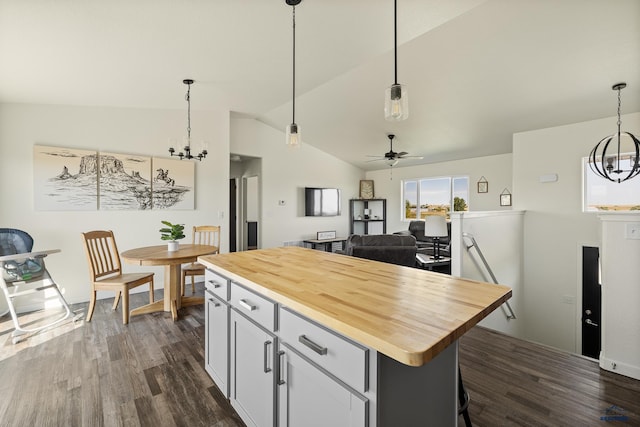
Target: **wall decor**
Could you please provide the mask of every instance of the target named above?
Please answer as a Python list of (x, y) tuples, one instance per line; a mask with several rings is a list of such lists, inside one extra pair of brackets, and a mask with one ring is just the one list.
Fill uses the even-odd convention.
[(362, 199), (372, 199), (375, 197), (374, 190), (374, 181), (372, 180), (360, 180), (360, 186), (359, 197)]
[(152, 209), (164, 209), (185, 210), (194, 209), (195, 205), (194, 190), (194, 177), (195, 167), (193, 162), (181, 162), (180, 160), (154, 157), (152, 160)]
[(510, 192), (509, 192), (507, 188), (506, 187), (500, 195), (500, 206), (512, 206), (512, 196)]
[(322, 240), (335, 239), (336, 237), (336, 231), (324, 231), (322, 232), (317, 232), (317, 240)]
[(147, 210), (152, 208), (151, 167), (151, 157), (112, 153), (106, 153), (100, 152), (98, 156), (99, 186), (99, 210)]
[(477, 183), (477, 192), (480, 193), (488, 193), (488, 182), (484, 176), (483, 175)]
[(97, 193), (98, 189), (97, 168), (97, 152), (94, 151), (39, 145), (34, 145), (34, 159), (33, 163), (34, 185), (34, 204), (35, 210), (61, 211), (78, 211), (97, 210)]

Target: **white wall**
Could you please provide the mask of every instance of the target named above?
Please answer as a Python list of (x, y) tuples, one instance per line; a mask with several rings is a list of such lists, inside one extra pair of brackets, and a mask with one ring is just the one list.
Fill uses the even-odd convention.
[[(315, 240), (317, 231), (336, 231), (337, 236), (347, 236), (349, 228), (348, 217), (348, 199), (358, 196), (359, 180), (364, 177), (362, 170), (306, 144), (296, 149), (292, 149), (286, 146), (284, 132), (250, 118), (231, 118), (231, 152), (246, 156), (259, 157), (263, 160), (260, 179), (261, 201), (261, 248), (282, 246), (285, 241), (298, 241), (311, 238)], [(342, 215), (335, 217), (304, 217), (304, 186), (315, 187), (334, 187), (342, 189)], [(285, 200), (285, 206), (278, 205), (278, 200)]]
[(640, 214), (601, 214), (602, 238), (601, 264), (603, 269), (602, 280), (602, 349), (600, 357), (600, 366), (604, 369), (640, 379), (640, 312), (639, 307), (640, 298), (640, 240), (627, 238), (627, 227), (633, 225), (640, 230)]
[[(524, 270), (523, 265), (524, 243), (523, 235), (524, 211), (509, 211), (465, 212), (455, 212), (451, 214), (451, 231), (452, 275), (477, 280), (494, 283), (490, 273), (482, 261), (480, 250), (499, 284), (511, 287), (512, 295), (508, 303), (517, 319), (506, 318), (511, 315), (506, 304), (492, 313), (479, 324), (520, 338), (524, 338), (524, 327), (526, 323), (523, 292), (523, 280)], [(467, 249), (474, 242), (468, 237), (463, 237), (463, 233), (467, 233), (475, 239), (475, 246)]]
[[(599, 246), (599, 224), (596, 214), (582, 213), (582, 158), (588, 156), (592, 148), (601, 138), (614, 132), (616, 128), (616, 117), (603, 119), (514, 134), (513, 149), (513, 209), (525, 210), (525, 278), (524, 289), (526, 325), (525, 333), (528, 339), (571, 351), (579, 352), (579, 324), (581, 299), (580, 280), (580, 248), (584, 245)], [(623, 129), (638, 135), (640, 128), (640, 112), (622, 116)], [(540, 175), (558, 173), (558, 181), (551, 183), (539, 183)], [(624, 286), (638, 286), (629, 283)]]
[[(57, 212), (35, 211), (33, 197), (33, 145), (37, 144), (153, 156), (167, 156), (168, 138), (182, 139), (186, 133), (186, 111), (10, 104), (0, 104), (0, 181), (2, 185), (2, 198), (0, 202), (0, 226), (25, 230), (35, 238), (34, 249), (60, 248), (62, 252), (47, 258), (47, 267), (70, 303), (87, 301), (89, 297), (88, 269), (79, 233), (94, 229), (113, 229), (121, 252), (132, 247), (163, 244), (158, 231), (162, 220), (183, 223), (189, 228), (197, 224), (225, 224), (228, 210), (229, 142), (229, 113), (225, 111), (204, 112), (192, 110), (192, 135), (195, 141), (205, 139), (209, 145), (210, 157), (195, 165), (196, 209), (186, 211), (113, 211)], [(162, 289), (163, 267), (142, 268), (125, 264), (127, 271), (149, 270), (156, 272), (157, 287)], [(221, 245), (223, 253), (228, 250), (228, 234), (223, 231)], [(99, 297), (113, 297), (107, 293), (100, 293)]]
[[(391, 233), (407, 229), (408, 223), (400, 221), (404, 205), (401, 200), (401, 180), (445, 176), (469, 176), (469, 197), (468, 206), (471, 211), (509, 210), (511, 207), (500, 207), (499, 202), (499, 194), (507, 187), (511, 192), (512, 178), (512, 158), (511, 154), (498, 155), (416, 166), (387, 168), (383, 170), (366, 172), (366, 178), (374, 180), (375, 197), (387, 199), (387, 232)], [(483, 175), (488, 180), (488, 193), (477, 193), (476, 184)]]

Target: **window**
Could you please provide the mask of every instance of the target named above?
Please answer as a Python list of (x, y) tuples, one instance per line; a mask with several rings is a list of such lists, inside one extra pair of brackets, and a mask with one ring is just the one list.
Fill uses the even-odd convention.
[(584, 195), (583, 196), (583, 212), (624, 211), (640, 211), (640, 177), (633, 178), (627, 181), (620, 183), (610, 181), (600, 176), (594, 172), (589, 165), (589, 158), (583, 158)]
[(468, 211), (468, 207), (469, 181), (468, 177), (439, 177), (437, 178), (427, 178), (403, 181), (403, 220), (419, 219), (423, 219), (428, 215), (436, 214), (446, 216), (448, 219), (450, 211)]

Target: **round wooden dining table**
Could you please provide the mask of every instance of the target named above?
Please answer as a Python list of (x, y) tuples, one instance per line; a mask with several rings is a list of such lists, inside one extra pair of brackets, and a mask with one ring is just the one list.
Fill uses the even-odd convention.
[(180, 288), (181, 274), (181, 264), (195, 262), (199, 256), (214, 254), (218, 252), (218, 247), (211, 245), (187, 244), (180, 244), (178, 250), (169, 252), (166, 244), (154, 246), (136, 248), (125, 251), (120, 254), (122, 260), (127, 263), (145, 266), (164, 266), (164, 295), (163, 299), (131, 310), (130, 315), (131, 316), (161, 311), (170, 312), (173, 320), (177, 320), (177, 311), (182, 307), (193, 305), (204, 304), (204, 297), (182, 297)]

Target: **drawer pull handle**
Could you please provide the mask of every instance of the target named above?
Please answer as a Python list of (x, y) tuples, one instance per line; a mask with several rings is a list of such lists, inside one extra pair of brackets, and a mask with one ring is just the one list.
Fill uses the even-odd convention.
[(299, 342), (306, 346), (315, 352), (320, 355), (326, 355), (327, 353), (327, 348), (320, 345), (314, 342), (309, 339), (304, 335), (300, 335), (299, 338)]
[(271, 368), (268, 365), (268, 348), (271, 344), (271, 341), (265, 341), (264, 344), (264, 373), (268, 373), (271, 372)]
[(283, 385), (285, 384), (285, 380), (283, 379), (284, 369), (284, 365), (283, 360), (284, 362), (284, 356), (285, 352), (281, 350), (281, 351), (278, 352), (279, 364), (279, 377), (277, 383), (277, 385)]
[(209, 298), (209, 301), (213, 303), (214, 307), (219, 307), (221, 304), (217, 302), (212, 298)]
[(216, 287), (216, 289), (221, 287), (222, 285), (219, 283), (213, 280), (209, 280), (209, 284), (210, 283), (212, 284), (215, 289)]
[(249, 311), (253, 311), (256, 310), (257, 307), (256, 306), (249, 303), (245, 300), (244, 299), (240, 299), (239, 301), (239, 305)]

